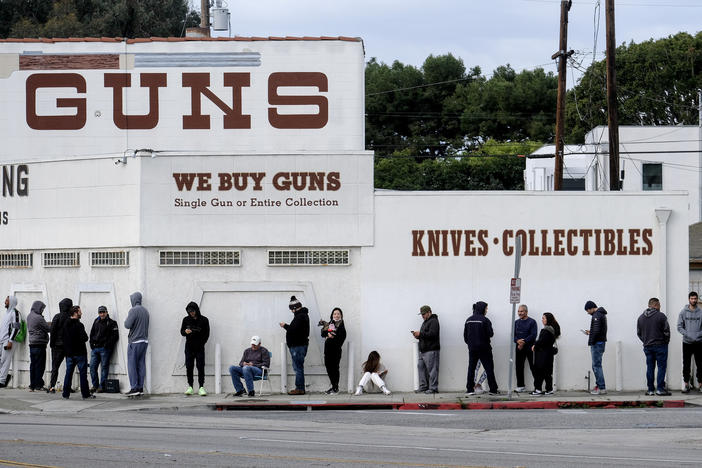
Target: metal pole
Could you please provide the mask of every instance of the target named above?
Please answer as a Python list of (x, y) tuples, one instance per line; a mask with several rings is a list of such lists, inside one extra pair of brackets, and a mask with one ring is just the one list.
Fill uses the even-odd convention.
[[(514, 339), (515, 327), (514, 327), (516, 312), (516, 304), (512, 303), (511, 328), (511, 335), (509, 345), (510, 350), (509, 361), (508, 388), (508, 398), (511, 399), (512, 395), (512, 386), (515, 352)], [(514, 278), (519, 278), (521, 254), (522, 250), (521, 247), (521, 239), (518, 235), (516, 238), (515, 255), (515, 263)]]

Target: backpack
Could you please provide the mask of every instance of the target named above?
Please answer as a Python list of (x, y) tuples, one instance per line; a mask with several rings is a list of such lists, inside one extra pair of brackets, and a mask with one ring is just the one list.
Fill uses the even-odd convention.
[(16, 311), (19, 317), (20, 323), (20, 327), (18, 331), (12, 341), (16, 342), (21, 343), (25, 341), (27, 336), (27, 326), (26, 322), (22, 317), (18, 310)]

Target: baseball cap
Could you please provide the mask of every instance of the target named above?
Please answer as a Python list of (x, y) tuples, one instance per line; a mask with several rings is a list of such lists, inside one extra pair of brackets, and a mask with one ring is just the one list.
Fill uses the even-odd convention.
[(260, 345), (261, 341), (261, 340), (259, 336), (252, 336), (251, 340), (251, 344), (256, 345)]

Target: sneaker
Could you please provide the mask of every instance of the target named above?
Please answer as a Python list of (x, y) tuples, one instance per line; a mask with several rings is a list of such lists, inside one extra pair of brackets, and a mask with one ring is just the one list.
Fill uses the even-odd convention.
[(534, 391), (530, 392), (530, 395), (534, 396), (538, 396), (542, 395), (542, 392), (540, 390), (536, 389)]
[(29, 392), (34, 392), (35, 390), (35, 389), (31, 387), (27, 390), (29, 390)]
[(691, 388), (689, 384), (690, 383), (685, 382), (682, 389), (682, 393), (686, 393), (685, 394), (690, 392)]
[(338, 390), (335, 390), (334, 388), (330, 388), (324, 392), (323, 393), (327, 395), (336, 395), (338, 394)]
[(465, 394), (466, 397), (475, 396), (476, 394), (477, 393), (473, 390), (471, 391), (467, 391)]
[(56, 393), (55, 387), (51, 387), (51, 388), (46, 389), (46, 393)]
[(382, 392), (386, 395), (390, 395), (391, 393), (391, 392), (386, 386), (382, 386), (381, 388)]
[(607, 394), (607, 393), (606, 389), (601, 389), (597, 387), (595, 387), (590, 393), (593, 395), (602, 395)]
[(248, 392), (248, 396), (250, 397), (254, 397), (255, 396), (255, 392), (256, 391), (252, 390)]
[(666, 390), (662, 391), (657, 391), (654, 393), (658, 396), (671, 396), (672, 394), (672, 393)]
[(189, 386), (184, 393), (186, 394), (184, 395), (193, 395), (194, 391), (192, 386)]
[(134, 396), (139, 394), (139, 391), (135, 388), (133, 388), (129, 390), (130, 391), (126, 393), (126, 396)]
[(649, 390), (644, 394), (647, 396), (653, 396), (655, 394), (654, 391), (650, 390)]
[(91, 399), (95, 399), (97, 397), (93, 394), (90, 394), (87, 396), (82, 397), (83, 400)]
[(354, 396), (358, 396), (362, 395), (363, 391), (363, 387), (359, 386), (358, 385), (356, 392), (355, 390)]
[(206, 396), (207, 394), (207, 393), (204, 387), (201, 386), (198, 391), (198, 395), (202, 396)]
[(305, 395), (305, 390), (303, 389), (295, 389), (288, 392), (288, 395)]
[(519, 387), (516, 387), (515, 392), (520, 393), (527, 391), (525, 390), (527, 389), (523, 386)]
[(420, 389), (422, 388), (414, 390), (414, 393), (418, 393), (417, 394), (421, 393), (425, 393), (427, 389)]
[(499, 390), (491, 390), (487, 393), (490, 395), (494, 395), (492, 396), (499, 395), (501, 394)]
[(241, 389), (243, 390), (240, 390), (234, 393), (235, 398), (236, 397), (239, 397), (243, 395), (245, 392), (246, 394), (245, 390)]
[(555, 390), (549, 390), (544, 393), (544, 395), (551, 395), (555, 394)]
[(101, 387), (99, 387), (96, 389), (96, 393), (104, 393), (105, 391), (105, 389)]
[(481, 394), (485, 393), (485, 390), (481, 388), (483, 387), (477, 386), (475, 389), (475, 394)]
[(438, 393), (438, 390), (435, 390), (429, 389), (424, 391), (424, 394), (434, 394)]
[(97, 388), (95, 387), (91, 387), (89, 390), (89, 391), (91, 394), (96, 392), (97, 390)]

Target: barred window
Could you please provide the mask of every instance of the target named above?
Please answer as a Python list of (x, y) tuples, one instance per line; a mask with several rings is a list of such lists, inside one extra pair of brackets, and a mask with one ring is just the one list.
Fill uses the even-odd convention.
[(268, 250), (268, 266), (315, 266), (338, 265), (349, 265), (349, 250)]
[(91, 254), (91, 267), (125, 267), (129, 266), (129, 251), (93, 251)]
[(80, 256), (78, 251), (61, 251), (59, 252), (44, 252), (42, 256), (43, 264), (44, 267), (80, 267)]
[(33, 264), (33, 253), (29, 252), (10, 252), (6, 251), (4, 252), (0, 252), (0, 268), (32, 268)]
[(167, 250), (163, 250), (159, 252), (159, 266), (240, 266), (240, 251), (236, 250), (215, 251), (213, 250), (194, 251), (190, 250), (185, 251)]

